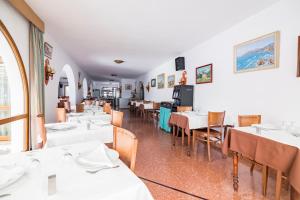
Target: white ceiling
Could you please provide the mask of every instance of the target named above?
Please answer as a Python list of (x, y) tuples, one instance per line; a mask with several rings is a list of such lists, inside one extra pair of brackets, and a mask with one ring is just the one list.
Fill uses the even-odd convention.
[[(134, 78), (175, 57), (184, 51), (193, 47), (197, 44), (206, 40), (229, 27), (269, 6), (278, 0), (41, 0), (25, 0), (33, 9), (46, 23), (46, 31), (50, 33), (75, 61), (80, 66), (93, 78), (98, 80), (104, 77), (109, 77), (113, 72), (124, 78)], [(119, 65), (112, 61), (116, 59), (123, 59), (127, 62)]]

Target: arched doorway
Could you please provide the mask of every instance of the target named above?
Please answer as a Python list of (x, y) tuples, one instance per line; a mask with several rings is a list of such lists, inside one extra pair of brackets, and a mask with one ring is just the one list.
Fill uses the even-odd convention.
[(24, 150), (28, 150), (29, 144), (29, 101), (28, 84), (25, 70), (23, 62), (19, 52), (11, 36), (5, 26), (0, 19), (0, 88), (0, 142), (5, 142), (7, 145), (7, 151), (16, 152)]
[[(72, 106), (76, 105), (76, 90), (75, 77), (72, 69), (67, 63), (63, 68), (60, 75), (60, 78), (58, 86), (58, 96), (62, 94), (62, 89), (64, 92), (64, 96), (69, 96), (69, 99)], [(62, 83), (63, 81), (63, 85)]]
[(83, 98), (86, 98), (88, 94), (88, 86), (86, 78), (84, 78), (83, 81), (83, 86), (82, 84), (83, 88)]

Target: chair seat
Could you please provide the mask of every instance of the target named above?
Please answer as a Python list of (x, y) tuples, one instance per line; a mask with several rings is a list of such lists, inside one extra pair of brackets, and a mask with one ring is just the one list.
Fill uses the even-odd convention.
[[(208, 137), (207, 128), (203, 128), (205, 129), (198, 129), (193, 131), (193, 134), (195, 134), (195, 139), (198, 139), (203, 140), (203, 138), (207, 138)], [(216, 130), (212, 129), (210, 129), (210, 138), (209, 136), (210, 141), (216, 142), (221, 140), (222, 134), (222, 133)]]

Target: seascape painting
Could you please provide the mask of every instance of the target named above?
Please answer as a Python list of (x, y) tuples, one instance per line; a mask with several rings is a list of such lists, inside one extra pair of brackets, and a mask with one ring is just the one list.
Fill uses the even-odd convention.
[(157, 88), (159, 89), (163, 89), (165, 86), (165, 74), (164, 73), (157, 76)]
[(213, 65), (211, 64), (207, 64), (209, 65), (206, 65), (199, 67), (196, 68), (196, 84), (211, 83), (212, 81), (212, 71)]
[(276, 32), (269, 34), (253, 40), (235, 46), (234, 51), (235, 55), (234, 60), (234, 71), (237, 73), (243, 72), (254, 71), (263, 69), (276, 68), (278, 67), (279, 49), (279, 32)]

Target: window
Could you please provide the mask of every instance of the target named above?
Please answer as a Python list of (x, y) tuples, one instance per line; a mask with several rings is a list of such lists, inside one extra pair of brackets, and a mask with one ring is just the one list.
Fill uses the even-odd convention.
[(17, 151), (28, 150), (29, 142), (28, 137), (29, 133), (28, 96), (28, 88), (26, 74), (23, 62), (16, 46), (12, 38), (4, 25), (0, 19), (0, 90), (0, 143), (5, 144), (9, 147), (11, 151), (15, 152)]

